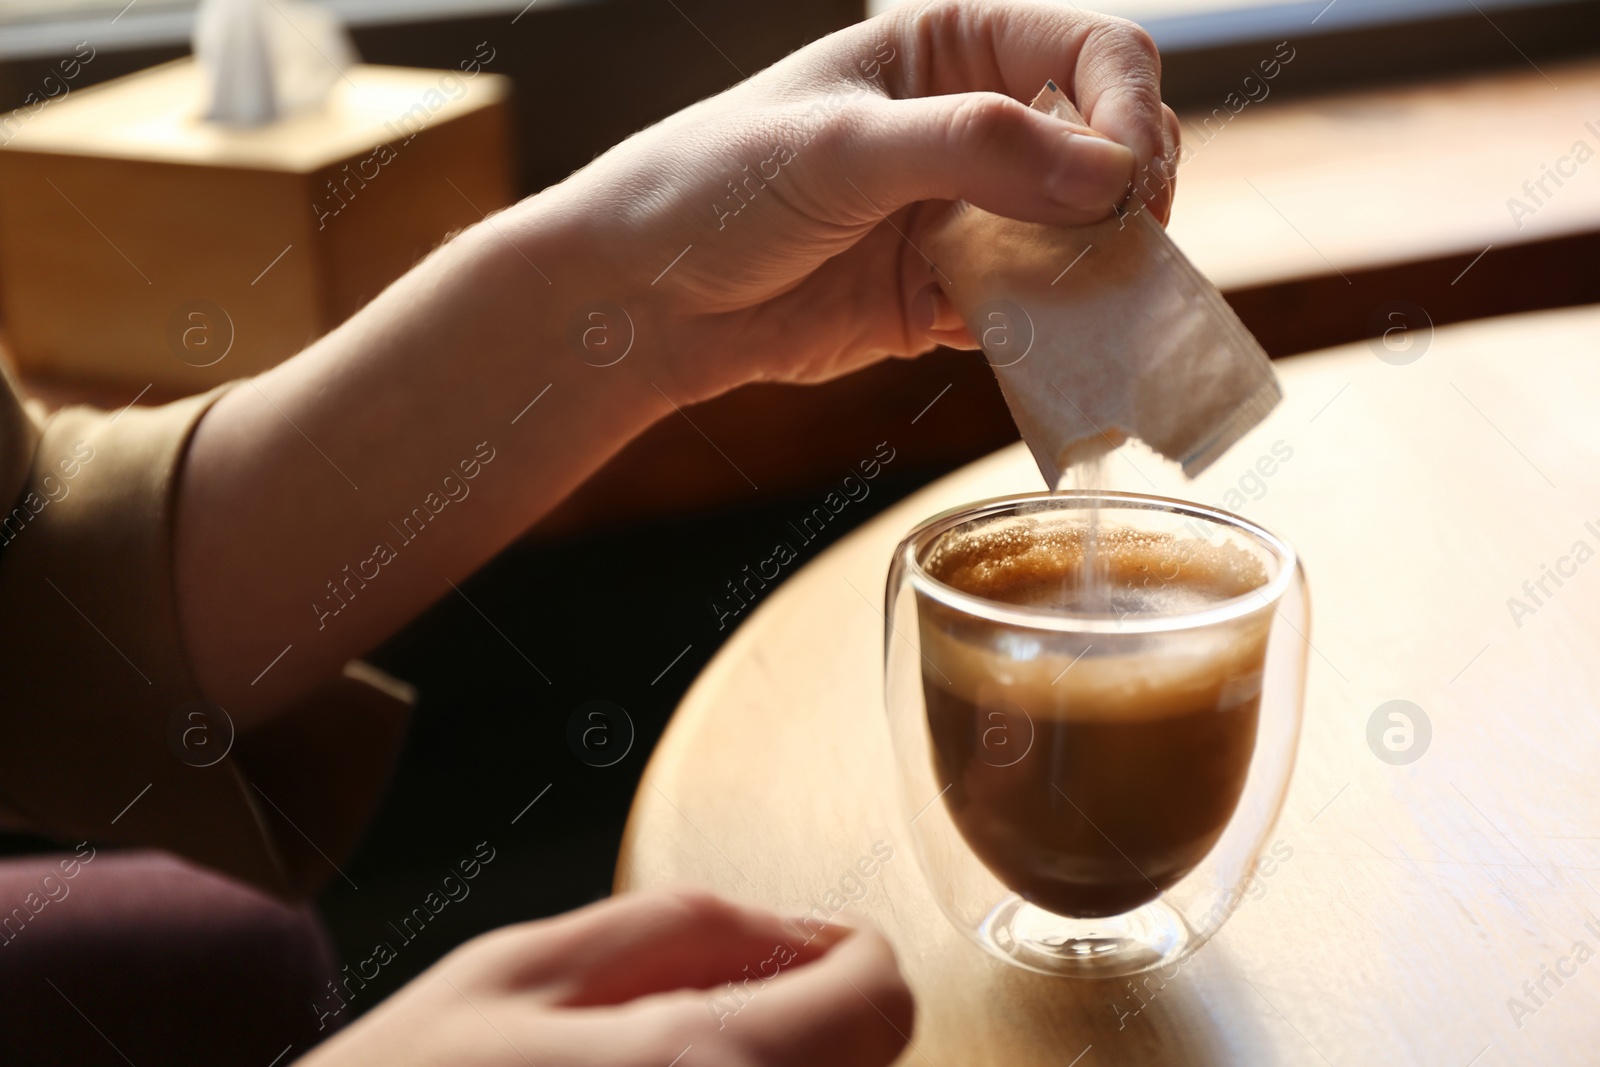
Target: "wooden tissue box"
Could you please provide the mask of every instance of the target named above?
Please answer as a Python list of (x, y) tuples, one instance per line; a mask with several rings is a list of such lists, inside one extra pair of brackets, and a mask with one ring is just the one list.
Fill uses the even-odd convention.
[(337, 325), (453, 232), (512, 202), (506, 77), (359, 64), (336, 83), (324, 107), (266, 127), (240, 130), (203, 122), (204, 82), (193, 60), (180, 60), (71, 94), (28, 113), (27, 108), (0, 118), (0, 323), (23, 374), (66, 382), (139, 388), (152, 383), (159, 395), (183, 395), (271, 367)]

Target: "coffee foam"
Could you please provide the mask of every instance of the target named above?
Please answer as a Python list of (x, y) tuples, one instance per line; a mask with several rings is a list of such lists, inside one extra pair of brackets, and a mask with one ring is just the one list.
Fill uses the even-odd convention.
[[(1018, 707), (1034, 718), (1079, 721), (1146, 721), (1192, 713), (1253, 698), (1258, 691), (1271, 617), (1269, 607), (1211, 627), (1150, 635), (1111, 632), (1064, 639), (1054, 632), (977, 620), (925, 598), (921, 626), (925, 674), (933, 684), (950, 685), (952, 694), (979, 706)], [(1241, 547), (1112, 526), (1100, 529), (1097, 552), (1109, 581), (1113, 619), (1122, 614), (1143, 618), (1189, 614), (1258, 589), (1268, 581), (1263, 563)], [(1004, 523), (940, 543), (923, 565), (934, 578), (965, 593), (1010, 605), (1071, 609), (1080, 578), (1087, 526)]]
[(1088, 540), (1093, 535), (1097, 566), (1110, 593), (1131, 602), (1114, 606), (1105, 614), (1135, 614), (1141, 617), (1189, 614), (1245, 594), (1268, 583), (1267, 571), (1259, 558), (1233, 543), (1211, 544), (1202, 539), (1105, 524), (1091, 534), (1089, 521), (1045, 524), (1023, 519), (988, 524), (974, 531), (944, 536), (921, 565), (936, 580), (970, 595), (1016, 606), (1076, 608)]

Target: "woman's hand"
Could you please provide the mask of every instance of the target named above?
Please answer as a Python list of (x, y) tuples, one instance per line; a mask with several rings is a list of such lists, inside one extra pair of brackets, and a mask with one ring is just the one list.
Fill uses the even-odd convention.
[[(910, 4), (817, 42), (744, 83), (631, 138), (569, 179), (461, 233), (311, 348), (222, 397), (198, 426), (181, 476), (176, 538), (177, 582), (185, 643), (204, 696), (227, 709), (242, 736), (370, 649), (521, 534), (653, 420), (751, 380), (816, 381), (943, 342), (972, 345), (918, 249), (928, 222), (954, 198), (1020, 219), (1075, 224), (1105, 216), (1135, 182), (1139, 195), (1164, 219), (1178, 126), (1158, 98), (1158, 60), (1147, 36), (1131, 24), (1039, 0), (935, 0)], [(1070, 94), (1100, 137), (1024, 105), (1051, 78)]]
[(914, 1005), (888, 945), (875, 931), (780, 920), (774, 915), (690, 890), (626, 895), (560, 917), (497, 930), (457, 949), (360, 1020), (300, 1061), (300, 1067), (351, 1067), (355, 1065), (479, 1067), (776, 1067), (827, 1064), (831, 1067), (878, 1067), (895, 1059), (911, 1032)]
[[(1140, 196), (1165, 221), (1179, 124), (1159, 98), (1159, 59), (1148, 35), (1132, 23), (1033, 0), (932, 0), (907, 5), (817, 42), (734, 88), (631, 138), (561, 185), (514, 209), (510, 219), (563, 217), (583, 231), (586, 262), (554, 281), (577, 315), (605, 303), (625, 311), (636, 351), (652, 362), (657, 385), (679, 402), (699, 400), (751, 380), (813, 381), (840, 375), (882, 357), (916, 355), (941, 342), (976, 347), (933, 283), (933, 268), (919, 250), (924, 227), (949, 200), (965, 199), (993, 212), (1029, 221), (1071, 224), (1101, 219), (1126, 197), (1137, 174)], [(1025, 106), (1050, 78), (1071, 95), (1093, 130), (1076, 127)], [(596, 355), (614, 337), (604, 309), (592, 317)]]

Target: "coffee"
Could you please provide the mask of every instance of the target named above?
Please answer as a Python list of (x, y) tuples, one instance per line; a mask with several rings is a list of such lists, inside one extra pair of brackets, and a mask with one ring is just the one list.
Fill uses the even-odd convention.
[[(1029, 902), (1058, 915), (1087, 918), (1117, 915), (1150, 901), (1198, 865), (1223, 833), (1244, 789), (1255, 744), (1269, 614), (1265, 608), (1218, 624), (1146, 635), (1117, 627), (1117, 620), (1188, 615), (1265, 585), (1266, 575), (1256, 556), (1194, 538), (1103, 525), (1091, 539), (1088, 523), (1034, 527), (1024, 520), (942, 540), (921, 564), (934, 579), (961, 592), (1000, 604), (1098, 614), (1104, 633), (1072, 633), (979, 617), (919, 593), (923, 685), (936, 775), (949, 786), (943, 800), (966, 843), (996, 877)], [(1093, 552), (1101, 586), (1087, 597), (1082, 587), (1086, 549)]]

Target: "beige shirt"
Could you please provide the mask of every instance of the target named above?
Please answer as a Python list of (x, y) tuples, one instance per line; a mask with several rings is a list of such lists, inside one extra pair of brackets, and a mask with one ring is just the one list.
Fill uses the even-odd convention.
[(15, 501), (0, 523), (0, 805), (37, 832), (58, 838), (162, 847), (291, 899), (314, 892), (352, 849), (383, 792), (413, 699), (407, 687), (358, 662), (267, 725), (236, 739), (220, 717), (196, 718), (199, 695), (186, 655), (177, 617), (172, 564), (174, 488), (190, 434), (204, 412), (229, 386), (163, 406), (110, 412), (68, 407), (48, 417), (22, 402), (9, 375), (0, 370), (0, 502)]

